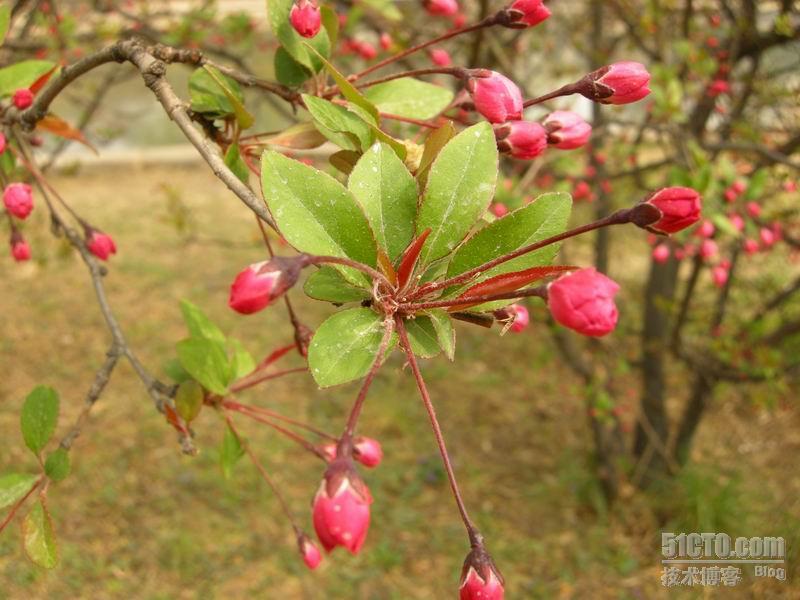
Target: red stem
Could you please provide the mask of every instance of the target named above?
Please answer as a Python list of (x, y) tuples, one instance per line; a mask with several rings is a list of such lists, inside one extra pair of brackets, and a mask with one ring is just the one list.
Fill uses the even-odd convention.
[(264, 415), (272, 418), (286, 422), (311, 432), (319, 436), (333, 441), (337, 441), (336, 437), (321, 430), (309, 424), (302, 422), (265, 408), (252, 405), (247, 405), (232, 401), (225, 401), (224, 405), (234, 410), (242, 410)]
[(539, 104), (555, 98), (571, 95), (579, 92), (579, 89), (576, 83), (568, 84), (554, 91), (539, 97), (527, 100), (522, 105), (527, 108), (527, 107)]
[(30, 489), (11, 509), (6, 517), (0, 525), (0, 534), (13, 518), (19, 509), (31, 495), (41, 484), (44, 479), (44, 474), (38, 478)]
[(408, 336), (402, 318), (396, 315), (395, 320), (400, 339), (400, 343), (406, 354), (410, 366), (414, 374), (419, 392), (428, 414), (455, 501), (472, 545), (477, 544), (481, 537), (479, 531), (469, 517), (460, 492), (439, 423), (425, 383), (415, 356), (411, 348)]
[(231, 385), (230, 390), (232, 392), (239, 392), (254, 386), (265, 381), (283, 376), (288, 374), (307, 371), (307, 367), (299, 367), (295, 368), (289, 369), (272, 373), (259, 375), (251, 378), (246, 377)]

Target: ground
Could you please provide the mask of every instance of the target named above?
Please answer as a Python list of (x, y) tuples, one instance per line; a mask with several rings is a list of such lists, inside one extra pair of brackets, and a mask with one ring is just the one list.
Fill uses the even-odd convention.
[[(542, 319), (518, 337), (459, 325), (456, 366), (439, 356), (423, 365), (469, 506), (506, 578), (509, 598), (640, 598), (705, 597), (800, 598), (796, 575), (800, 537), (797, 460), (800, 443), (800, 419), (794, 408), (752, 406), (734, 388), (722, 389), (698, 434), (694, 465), (667, 496), (626, 495), (612, 510), (605, 507), (592, 477), (589, 435), (578, 381), (558, 362)], [(355, 558), (338, 549), (312, 574), (299, 561), (289, 526), (281, 517), (275, 500), (245, 460), (226, 482), (214, 458), (222, 430), (220, 418), (207, 409), (195, 424), (199, 457), (181, 456), (174, 432), (164, 423), (127, 364), (117, 371), (74, 447), (72, 476), (51, 488), (49, 499), (60, 543), (61, 565), (53, 572), (43, 572), (24, 559), (16, 522), (0, 535), (0, 598), (147, 598), (433, 599), (454, 597), (460, 565), (468, 548), (412, 378), (396, 354), (380, 373), (368, 399), (360, 431), (381, 440), (387, 457), (380, 467), (364, 474), (375, 499), (372, 524), (365, 550)], [(227, 287), (240, 268), (263, 257), (252, 217), (200, 164), (194, 166), (114, 168), (60, 177), (54, 182), (76, 209), (115, 237), (120, 252), (109, 262), (108, 294), (130, 343), (145, 364), (157, 373), (185, 333), (177, 305), (182, 297), (195, 302), (258, 357), (290, 339), (280, 306), (251, 317), (238, 316), (226, 307)], [(109, 341), (81, 262), (49, 233), (42, 201), (26, 228), (36, 260), (22, 266), (0, 260), (0, 366), (0, 472), (36, 469), (18, 431), (19, 408), (26, 393), (40, 382), (57, 387), (62, 397), (61, 435), (74, 419)], [(789, 582), (754, 581), (750, 574), (735, 590), (667, 591), (660, 585), (660, 529), (671, 531), (725, 531), (733, 535), (784, 535), (789, 547)], [(253, 423), (240, 421), (240, 428), (281, 485), (300, 520), (310, 529), (309, 508), (323, 469), (321, 462)], [(303, 374), (264, 384), (246, 396), (248, 401), (308, 419), (326, 430), (339, 431), (356, 385), (321, 391)], [(321, 303), (299, 301), (301, 316), (314, 327), (332, 310)], [(620, 400), (632, 410), (637, 383), (631, 381), (630, 397)]]

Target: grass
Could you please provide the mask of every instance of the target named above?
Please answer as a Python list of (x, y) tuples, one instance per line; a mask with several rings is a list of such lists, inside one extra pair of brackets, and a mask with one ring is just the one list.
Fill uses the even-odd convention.
[[(42, 572), (23, 557), (16, 523), (0, 536), (0, 598), (247, 598), (406, 600), (454, 597), (460, 565), (468, 549), (413, 380), (396, 354), (380, 373), (368, 399), (360, 431), (381, 439), (387, 457), (382, 466), (364, 474), (374, 494), (373, 522), (364, 552), (355, 558), (337, 550), (317, 572), (309, 573), (298, 559), (290, 529), (280, 516), (276, 501), (244, 460), (228, 482), (222, 477), (214, 455), (223, 431), (218, 417), (206, 410), (196, 423), (198, 458), (181, 456), (174, 433), (154, 409), (127, 364), (117, 371), (73, 451), (73, 475), (50, 490), (49, 499), (60, 542), (61, 564), (54, 572)], [(800, 527), (796, 457), (800, 442), (797, 411), (787, 408), (757, 407), (738, 401), (735, 389), (727, 388), (698, 434), (696, 464), (659, 495), (626, 494), (615, 508), (605, 508), (589, 465), (590, 441), (578, 383), (556, 358), (543, 325), (536, 321), (526, 334), (512, 337), (459, 325), (456, 367), (441, 356), (422, 365), (469, 505), (507, 579), (510, 598), (696, 598), (694, 591), (669, 592), (660, 586), (660, 531), (725, 531), (733, 535), (784, 535), (790, 552), (789, 576), (797, 567)], [(131, 345), (150, 369), (158, 372), (184, 334), (177, 301), (184, 297), (202, 307), (227, 332), (240, 338), (257, 357), (291, 338), (279, 307), (245, 319), (226, 309), (227, 287), (239, 269), (262, 256), (253, 220), (203, 166), (191, 167), (134, 167), (58, 179), (57, 185), (74, 206), (115, 237), (120, 253), (109, 262), (108, 293)], [(75, 416), (109, 341), (82, 267), (48, 232), (41, 205), (26, 228), (37, 261), (24, 265), (0, 262), (0, 365), (0, 472), (35, 469), (18, 433), (19, 408), (26, 393), (39, 382), (56, 386), (62, 397), (61, 433)], [(274, 380), (247, 394), (246, 400), (306, 419), (329, 431), (338, 432), (356, 388), (353, 384), (320, 392), (305, 375)], [(321, 463), (252, 423), (239, 421), (242, 431), (280, 483), (300, 519), (310, 530), (309, 505), (323, 470)], [(737, 589), (741, 597), (798, 597), (797, 583), (755, 581), (749, 576)], [(314, 327), (331, 311), (323, 304), (300, 301), (302, 318)], [(641, 277), (638, 264), (627, 277)], [(176, 218), (185, 226), (176, 233)]]

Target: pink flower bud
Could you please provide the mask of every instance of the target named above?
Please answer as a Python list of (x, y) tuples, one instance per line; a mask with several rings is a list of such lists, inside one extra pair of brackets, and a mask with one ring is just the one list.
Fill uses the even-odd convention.
[(547, 132), (540, 124), (530, 121), (515, 120), (494, 126), (498, 149), (502, 152), (508, 153), (515, 158), (527, 160), (532, 159), (543, 153), (547, 146)]
[(466, 557), (462, 570), (459, 594), (460, 600), (504, 600), (504, 579), (495, 566), (491, 558), (482, 545), (477, 545)]
[(452, 16), (452, 21), (454, 29), (461, 29), (466, 24), (467, 16), (463, 13), (460, 12)]
[(300, 534), (298, 537), (298, 546), (304, 562), (309, 569), (312, 570), (316, 569), (322, 561), (322, 556), (318, 548), (308, 536), (304, 534)]
[(374, 46), (370, 43), (365, 41), (358, 42), (357, 52), (362, 58), (366, 60), (370, 60), (374, 59), (377, 55), (377, 51)]
[(367, 487), (358, 475), (350, 460), (337, 460), (330, 465), (327, 471), (313, 502), (313, 523), (319, 539), (325, 549), (329, 552), (338, 546), (343, 546), (353, 554), (357, 554), (365, 542), (370, 520), (370, 506), (372, 498)]
[(647, 96), (650, 92), (648, 85), (651, 77), (645, 66), (640, 63), (631, 61), (622, 61), (601, 68), (587, 75), (584, 79), (585, 83), (578, 92), (592, 100), (606, 104), (625, 104), (635, 102)]
[(701, 244), (700, 249), (700, 256), (704, 259), (708, 259), (713, 257), (718, 254), (718, 247), (717, 243), (713, 240), (709, 239), (705, 239)]
[(452, 65), (452, 60), (449, 54), (446, 50), (442, 49), (435, 49), (430, 51), (430, 56), (433, 63), (439, 66), (443, 66), (444, 67)]
[(312, 38), (317, 35), (321, 27), (321, 13), (319, 8), (313, 0), (296, 0), (290, 11), (289, 18), (292, 26), (299, 35), (306, 38)]
[(21, 262), (29, 260), (31, 256), (30, 247), (28, 243), (18, 231), (14, 230), (13, 229), (10, 240), (11, 252), (12, 256), (17, 262)]
[(506, 121), (522, 119), (523, 101), (521, 92), (515, 83), (501, 74), (494, 71), (486, 71), (487, 75), (472, 77), (468, 80), (467, 88), (472, 97), (476, 110), (482, 114), (487, 120), (493, 123), (502, 123)]
[(592, 128), (590, 124), (585, 121), (576, 113), (569, 111), (556, 111), (548, 115), (543, 122), (548, 134), (547, 142), (557, 148), (566, 150), (570, 149), (574, 149), (584, 145), (588, 140), (591, 134)]
[(697, 235), (704, 238), (711, 237), (715, 232), (715, 227), (712, 221), (708, 220), (704, 220), (697, 229), (696, 232)]
[(92, 228), (88, 229), (86, 245), (90, 252), (103, 261), (107, 260), (111, 255), (116, 253), (116, 247), (112, 238), (108, 235)]
[(388, 51), (393, 45), (393, 40), (390, 34), (384, 31), (380, 36), (379, 41), (381, 47), (384, 51)]
[(756, 254), (759, 250), (759, 246), (758, 242), (752, 239), (748, 238), (743, 242), (743, 248), (746, 254), (751, 255)]
[(435, 16), (451, 16), (457, 14), (459, 7), (456, 0), (424, 0), (423, 4), (428, 13)]
[(743, 193), (746, 189), (746, 183), (740, 180), (736, 180), (731, 186), (732, 190), (733, 189), (739, 194)]
[(514, 333), (522, 333), (529, 325), (530, 321), (529, 312), (525, 306), (520, 304), (514, 304), (509, 307), (515, 317), (512, 324), (511, 323), (510, 331)]
[(743, 218), (738, 213), (733, 213), (727, 216), (733, 228), (739, 232), (743, 231), (745, 227), (745, 223)]
[(766, 247), (772, 246), (775, 242), (775, 236), (772, 230), (765, 227), (760, 229), (759, 234), (762, 244)]
[(618, 284), (611, 279), (592, 268), (585, 268), (566, 274), (548, 285), (548, 305), (554, 319), (559, 323), (580, 333), (590, 336), (604, 336), (615, 329), (618, 318), (618, 311), (613, 298), (619, 290)]
[(509, 211), (507, 207), (504, 203), (500, 202), (496, 202), (491, 205), (490, 209), (497, 218), (501, 218), (506, 215)]
[(711, 97), (716, 97), (723, 94), (730, 92), (730, 86), (728, 82), (722, 79), (717, 79), (712, 82), (709, 86), (707, 90), (707, 94)]
[(551, 11), (544, 5), (543, 0), (515, 0), (506, 10), (511, 18), (509, 22), (509, 26), (515, 26), (518, 24), (522, 24), (528, 27), (532, 27), (544, 21), (551, 15)]
[(746, 205), (746, 210), (749, 216), (755, 219), (759, 217), (761, 213), (761, 206), (756, 202), (748, 202)]
[(729, 275), (729, 270), (721, 265), (719, 265), (712, 268), (712, 278), (714, 285), (721, 288), (725, 285), (728, 279)]
[(357, 461), (369, 468), (373, 468), (379, 465), (383, 457), (382, 447), (378, 441), (374, 439), (366, 437), (359, 437), (354, 440), (354, 456)]
[(725, 190), (724, 195), (725, 200), (729, 203), (733, 203), (737, 199), (739, 194), (733, 188), (729, 188)]
[(670, 254), (670, 250), (668, 245), (662, 243), (653, 248), (652, 255), (653, 260), (659, 263), (665, 263), (669, 258)]
[(0, 154), (1, 154), (6, 151), (7, 144), (7, 140), (5, 136), (1, 131), (0, 133)]
[(30, 185), (23, 183), (12, 183), (5, 188), (3, 194), (3, 201), (7, 211), (12, 215), (20, 219), (26, 219), (33, 209), (33, 202), (32, 189)]
[(798, 188), (797, 183), (794, 181), (787, 181), (783, 183), (783, 188), (785, 192), (789, 193), (796, 192)]
[(32, 105), (34, 98), (33, 92), (27, 88), (23, 88), (15, 91), (12, 98), (13, 103), (17, 109), (22, 110), (26, 109)]
[(242, 314), (250, 314), (260, 311), (274, 300), (282, 295), (295, 284), (305, 263), (298, 257), (292, 258), (275, 256), (271, 260), (252, 264), (238, 274), (230, 287), (229, 307)]
[(577, 201), (586, 199), (585, 200), (589, 201), (593, 200), (591, 187), (589, 185), (586, 181), (580, 181), (575, 184), (573, 191), (573, 199)]
[(671, 234), (686, 228), (698, 221), (700, 217), (702, 204), (700, 196), (697, 191), (686, 187), (668, 187), (655, 192), (643, 202), (653, 205), (661, 211), (661, 218), (646, 228), (657, 233)]

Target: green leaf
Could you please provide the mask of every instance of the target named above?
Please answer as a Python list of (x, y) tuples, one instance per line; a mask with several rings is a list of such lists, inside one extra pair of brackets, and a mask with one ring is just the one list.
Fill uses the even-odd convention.
[(423, 249), (420, 260), (423, 265), (448, 254), (467, 234), (478, 219), (486, 210), (494, 194), (498, 170), (498, 154), (494, 134), (490, 124), (483, 122), (468, 128), (449, 141), (439, 154), (432, 166), (420, 207), (417, 223), (417, 235), (429, 227), (432, 231)]
[(242, 182), (247, 183), (249, 182), (250, 172), (246, 164), (241, 156), (238, 144), (231, 144), (225, 154), (224, 159), (225, 164)]
[(254, 122), (254, 118), (244, 105), (243, 95), (237, 82), (228, 77), (224, 77), (222, 73), (209, 65), (204, 65), (203, 67), (217, 84), (220, 88), (232, 106), (235, 115), (241, 129), (248, 129)]
[(751, 176), (747, 182), (747, 187), (744, 194), (745, 200), (757, 200), (761, 198), (769, 178), (769, 174), (768, 170), (763, 168), (758, 170)]
[(59, 448), (49, 454), (45, 462), (45, 473), (53, 482), (59, 482), (65, 479), (69, 474), (71, 469), (69, 453), (65, 448)]
[(0, 69), (0, 96), (12, 95), (16, 90), (29, 87), (43, 75), (52, 70), (56, 66), (52, 61), (38, 60), (26, 60)]
[(191, 379), (191, 375), (185, 370), (177, 358), (172, 358), (165, 362), (162, 368), (165, 374), (176, 383), (181, 383), (186, 380)]
[(436, 332), (439, 345), (445, 353), (450, 361), (454, 360), (456, 338), (456, 334), (450, 316), (445, 310), (439, 309), (435, 309), (430, 311), (428, 315), (433, 325)]
[[(457, 250), (448, 266), (447, 278), (455, 276), (487, 262), (499, 256), (563, 232), (566, 227), (571, 209), (571, 198), (568, 193), (558, 192), (542, 194), (531, 203), (508, 214), (480, 230)], [(470, 282), (471, 285), (500, 274), (525, 270), (533, 267), (549, 265), (558, 251), (559, 244), (552, 244), (545, 247), (503, 263), (487, 271)], [(446, 290), (445, 295), (452, 295), (463, 288)]]
[(436, 117), (450, 104), (454, 96), (452, 91), (446, 88), (411, 78), (401, 78), (373, 86), (365, 90), (364, 96), (382, 112), (403, 117), (426, 120)]
[(0, 476), (0, 509), (4, 508), (13, 504), (20, 500), (30, 491), (34, 484), (39, 479), (38, 475), (12, 473), (6, 475)]
[(344, 107), (314, 96), (304, 95), (302, 97), (306, 108), (310, 113), (319, 132), (331, 141), (346, 150), (363, 151), (371, 145), (375, 135), (369, 124), (356, 114)]
[(226, 337), (219, 327), (212, 322), (203, 312), (199, 307), (185, 299), (180, 301), (180, 306), (183, 317), (192, 338), (204, 338), (216, 341), (224, 344), (226, 341)]
[(255, 369), (256, 365), (252, 355), (247, 351), (239, 340), (235, 339), (229, 339), (229, 352), (231, 355), (231, 380), (233, 381), (251, 373)]
[(274, 55), (274, 69), (276, 79), (282, 84), (291, 87), (298, 87), (311, 77), (311, 72), (305, 67), (294, 59), (282, 46), (279, 46)]
[[(330, 255), (348, 258), (375, 267), (377, 247), (366, 217), (352, 194), (331, 176), (273, 151), (266, 151), (262, 159), (262, 179), (263, 193), (270, 211), (285, 239), (298, 250), (318, 255)], [(349, 267), (342, 267), (341, 270), (350, 281), (356, 283), (364, 280), (363, 275)]]
[(234, 466), (238, 462), (245, 452), (239, 440), (233, 431), (228, 427), (225, 432), (219, 452), (220, 465), (225, 478), (230, 479), (232, 475)]
[(304, 292), (310, 297), (318, 300), (336, 303), (345, 303), (365, 300), (370, 298), (370, 292), (363, 288), (357, 287), (351, 284), (335, 269), (329, 266), (324, 266), (310, 274), (304, 285)]
[(204, 394), (203, 387), (196, 381), (191, 379), (181, 383), (176, 391), (175, 400), (175, 406), (179, 416), (188, 423), (195, 419), (199, 414), (203, 406)]
[(367, 373), (374, 361), (384, 334), (383, 318), (368, 308), (351, 308), (335, 314), (322, 323), (313, 336), (308, 353), (308, 363), (315, 380), (320, 387), (327, 387), (358, 379)]
[(222, 345), (218, 342), (207, 338), (192, 338), (178, 342), (176, 346), (179, 359), (183, 367), (199, 382), (207, 389), (216, 394), (226, 394), (229, 381), (230, 368), (227, 357)]
[(23, 543), (25, 551), (30, 560), (40, 567), (51, 569), (58, 564), (58, 552), (51, 517), (41, 501), (37, 501), (23, 521), (22, 525)]
[(9, 2), (0, 7), (0, 44), (3, 43), (8, 32), (10, 23), (11, 7)]
[(348, 188), (362, 206), (379, 245), (394, 262), (413, 239), (418, 194), (415, 181), (403, 163), (389, 147), (376, 142), (360, 159), (353, 170), (348, 181)]
[(320, 6), (322, 26), (324, 27), (328, 35), (331, 48), (335, 48), (339, 38), (339, 19), (337, 13), (330, 7), (326, 5)]
[(314, 54), (309, 52), (304, 43), (308, 43), (320, 54), (325, 57), (330, 56), (331, 45), (327, 30), (323, 26), (314, 38), (308, 39), (302, 37), (296, 32), (289, 21), (289, 14), (294, 0), (267, 0), (268, 18), (272, 30), (283, 48), (299, 63), (317, 73), (322, 68), (322, 64)]
[(236, 110), (232, 101), (231, 96), (239, 104), (243, 104), (244, 98), (238, 83), (220, 72), (215, 72), (216, 77), (208, 70), (202, 67), (195, 70), (189, 78), (189, 85), (191, 108), (196, 112), (209, 114), (213, 118), (225, 118), (232, 115), (236, 115)]
[(430, 358), (438, 355), (441, 351), (436, 330), (430, 317), (426, 315), (419, 315), (415, 318), (406, 320), (404, 324), (406, 328), (413, 353), (423, 358)]
[(57, 423), (59, 411), (59, 398), (57, 393), (53, 388), (46, 386), (37, 386), (27, 397), (21, 411), (21, 430), (26, 445), (33, 453), (38, 455), (53, 435)]

